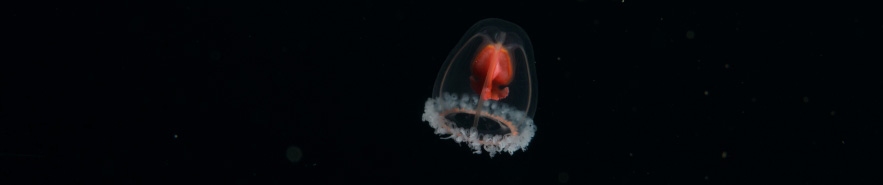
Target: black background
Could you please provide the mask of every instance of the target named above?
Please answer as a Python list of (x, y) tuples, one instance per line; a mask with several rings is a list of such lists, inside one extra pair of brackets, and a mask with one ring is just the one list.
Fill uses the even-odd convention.
[[(0, 111), (0, 184), (562, 184), (880, 184), (879, 156), (883, 84), (879, 69), (883, 27), (879, 7), (868, 1), (604, 1), (576, 1), (194, 1), (30, 2), (26, 4), (4, 3), (2, 81)], [(441, 64), (465, 31), (475, 22), (492, 16), (519, 24), (530, 36), (535, 55), (540, 95), (535, 120), (538, 130), (527, 151), (488, 157), (436, 135), (420, 117)], [(287, 160), (286, 151), (293, 146), (302, 150), (300, 161)]]

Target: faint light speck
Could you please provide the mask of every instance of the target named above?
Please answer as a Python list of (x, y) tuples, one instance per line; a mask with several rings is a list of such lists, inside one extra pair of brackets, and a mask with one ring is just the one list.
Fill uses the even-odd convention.
[[(299, 147), (292, 145), (293, 146), (289, 146), (286, 151), (286, 158), (292, 163), (296, 163), (300, 161), (303, 157), (303, 152)], [(315, 166), (315, 163), (312, 165)]]
[(209, 57), (211, 60), (215, 60), (215, 61), (220, 59), (221, 58), (221, 54), (220, 51), (214, 50), (209, 53)]
[(558, 179), (559, 183), (567, 183), (569, 180), (569, 174), (565, 172), (560, 172), (558, 175)]

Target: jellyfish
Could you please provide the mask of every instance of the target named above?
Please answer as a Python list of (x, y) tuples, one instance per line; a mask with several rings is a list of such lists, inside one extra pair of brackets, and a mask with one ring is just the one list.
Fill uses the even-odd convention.
[(466, 143), (477, 155), (485, 151), (493, 158), (495, 154), (506, 152), (512, 155), (519, 150), (525, 151), (536, 130), (533, 119), (537, 103), (537, 82), (533, 52), (528, 36), (518, 25), (501, 19), (491, 18), (479, 21), (471, 27), (452, 50), (441, 67), (434, 85), (432, 95), (426, 102), (422, 119), (432, 127), (437, 135), (444, 135), (443, 139), (451, 139), (459, 143)]

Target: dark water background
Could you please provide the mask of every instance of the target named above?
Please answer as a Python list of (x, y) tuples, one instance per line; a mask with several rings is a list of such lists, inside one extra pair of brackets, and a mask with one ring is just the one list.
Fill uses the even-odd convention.
[[(215, 1), (11, 2), (3, 7), (2, 87), (0, 100), (0, 184), (583, 184), (879, 184), (883, 81), (880, 69), (883, 28), (879, 7), (868, 1), (584, 1), (392, 1)], [(439, 69), (450, 50), (471, 24), (492, 16), (519, 24), (530, 36), (537, 62), (539, 101), (535, 119), (538, 130), (527, 151), (493, 157), (471, 154), (468, 148), (439, 138), (420, 117)]]

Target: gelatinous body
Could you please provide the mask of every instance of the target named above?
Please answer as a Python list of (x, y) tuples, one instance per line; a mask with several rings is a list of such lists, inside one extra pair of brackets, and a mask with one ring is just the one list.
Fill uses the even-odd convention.
[(431, 97), (426, 102), (423, 117), (435, 130), (435, 134), (446, 135), (457, 142), (467, 143), (477, 153), (482, 153), (482, 149), (492, 157), (497, 153), (506, 151), (511, 154), (518, 150), (525, 150), (537, 129), (533, 122), (537, 98), (537, 84), (532, 49), (527, 35), (521, 28), (510, 22), (493, 18), (479, 21), (469, 29), (447, 58), (438, 75)]

